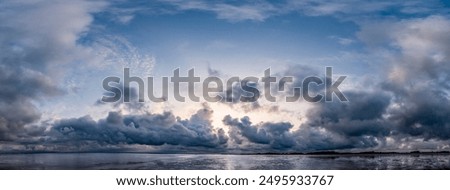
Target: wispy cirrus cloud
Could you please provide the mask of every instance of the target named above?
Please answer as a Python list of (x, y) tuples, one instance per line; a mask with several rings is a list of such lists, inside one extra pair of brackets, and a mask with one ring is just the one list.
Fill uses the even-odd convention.
[(228, 4), (224, 2), (198, 1), (190, 1), (168, 0), (161, 1), (175, 6), (178, 10), (183, 11), (194, 10), (211, 12), (216, 14), (218, 19), (224, 19), (233, 22), (243, 21), (247, 20), (256, 21), (263, 21), (267, 18), (271, 16), (276, 12), (277, 12), (277, 8), (271, 4), (263, 1), (251, 3), (245, 3), (238, 5)]
[(399, 1), (362, 1), (356, 0), (334, 1), (294, 0), (290, 0), (278, 2), (266, 1), (243, 1), (230, 3), (225, 1), (207, 1), (199, 0), (191, 1), (169, 0), (161, 0), (161, 2), (175, 6), (176, 10), (183, 11), (193, 10), (211, 12), (216, 14), (217, 18), (235, 22), (248, 20), (261, 22), (273, 16), (281, 15), (298, 12), (298, 13), (310, 16), (334, 16), (346, 19), (357, 20), (363, 20), (373, 17), (379, 17), (380, 15), (374, 13), (383, 13), (390, 9), (392, 14), (385, 16), (392, 16), (411, 15), (436, 13), (443, 14), (448, 14), (447, 10), (442, 8), (442, 3), (436, 0), (427, 2), (421, 1), (409, 1), (405, 2)]

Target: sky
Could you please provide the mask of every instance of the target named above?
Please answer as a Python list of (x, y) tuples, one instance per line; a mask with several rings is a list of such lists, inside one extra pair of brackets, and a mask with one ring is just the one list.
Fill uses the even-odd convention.
[[(47, 0), (0, 0), (0, 152), (143, 152), (166, 153), (242, 153), (332, 151), (350, 152), (373, 151), (450, 151), (450, 3), (446, 1), (425, 1), (293, 0), (271, 1), (260, 0), (238, 1), (175, 0), (127, 1), (77, 0), (69, 1)], [(264, 71), (269, 68), (275, 77), (291, 76), (297, 79), (286, 86), (287, 91), (275, 93), (277, 101), (271, 102), (261, 98), (256, 102), (225, 101), (211, 102), (179, 102), (172, 99), (160, 103), (148, 101), (138, 103), (135, 85), (121, 87), (131, 89), (131, 102), (110, 103), (100, 101), (106, 92), (102, 85), (103, 79), (110, 76), (123, 77), (124, 68), (130, 68), (131, 75), (143, 78), (155, 77), (155, 92), (161, 91), (161, 77), (171, 77), (178, 67), (182, 76), (186, 76), (189, 69), (195, 69), (195, 74), (203, 78), (214, 76), (224, 80), (231, 77), (264, 76)], [(294, 102), (281, 101), (297, 87), (302, 87), (301, 79), (310, 76), (324, 77), (326, 67), (332, 67), (335, 80), (339, 76), (347, 76), (340, 88), (349, 101), (321, 101), (314, 103), (301, 100)], [(319, 93), (325, 90), (322, 84), (314, 92)], [(225, 90), (238, 89), (232, 93), (242, 94), (237, 86)], [(199, 96), (202, 88), (197, 86), (196, 92)], [(255, 88), (262, 90), (263, 86), (257, 84)]]

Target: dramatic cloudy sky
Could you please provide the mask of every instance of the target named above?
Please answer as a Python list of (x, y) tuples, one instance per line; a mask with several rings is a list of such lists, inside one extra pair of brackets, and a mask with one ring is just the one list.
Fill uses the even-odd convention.
[[(327, 150), (348, 151), (403, 151), (424, 150), (429, 151), (450, 150), (450, 3), (446, 1), (361, 1), (355, 0), (333, 1), (300, 0), (266, 1), (262, 0), (240, 1), (173, 0), (135, 1), (113, 0), (115, 1), (0, 0), (0, 152), (70, 151), (159, 152), (181, 153), (190, 152), (306, 152)], [(300, 79), (309, 76), (323, 77), (327, 66), (332, 66), (336, 78), (343, 75), (347, 76), (341, 87), (349, 102), (336, 101), (312, 103), (302, 101), (292, 102), (260, 100), (252, 103), (238, 102), (178, 102), (171, 99), (163, 103), (137, 102), (136, 93), (131, 93), (132, 103), (106, 103), (99, 101), (105, 92), (101, 82), (106, 76), (123, 76), (123, 68), (130, 68), (131, 75), (142, 77), (155, 76), (155, 91), (161, 90), (161, 76), (171, 76), (174, 69), (179, 68), (182, 76), (192, 67), (200, 77), (215, 76), (226, 79), (232, 76), (262, 76), (268, 67), (274, 76), (293, 76), (296, 80), (287, 86), (286, 91), (275, 94), (280, 99), (301, 85)], [(320, 93), (324, 88), (319, 86), (313, 92)], [(235, 85), (233, 94), (241, 94)], [(126, 86), (127, 89), (136, 90), (136, 86)]]

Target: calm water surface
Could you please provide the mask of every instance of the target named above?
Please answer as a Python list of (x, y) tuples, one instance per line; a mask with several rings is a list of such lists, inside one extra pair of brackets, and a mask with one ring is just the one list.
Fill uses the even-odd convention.
[(139, 154), (123, 153), (119, 154), (109, 153), (87, 153), (75, 154), (76, 153), (65, 154), (45, 153), (47, 154), (10, 154), (0, 155), (0, 169), (139, 169), (151, 170), (164, 169), (188, 169), (239, 170), (246, 169), (255, 170), (264, 169), (268, 170), (277, 169), (285, 170), (296, 169), (302, 170), (329, 169), (336, 169), (340, 170), (351, 169), (380, 169), (384, 170), (389, 169), (450, 169), (450, 156), (441, 154), (431, 155), (343, 155), (341, 156), (331, 155), (224, 155), (203, 154), (201, 155), (177, 154)]

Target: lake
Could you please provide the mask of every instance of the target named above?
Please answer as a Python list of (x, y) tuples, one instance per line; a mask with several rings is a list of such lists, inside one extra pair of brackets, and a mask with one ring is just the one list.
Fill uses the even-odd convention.
[(450, 156), (447, 154), (435, 154), (413, 155), (408, 154), (376, 155), (231, 155), (209, 154), (152, 154), (130, 153), (37, 153), (35, 154), (6, 154), (0, 155), (0, 169), (54, 169), (58, 170), (63, 169), (80, 169), (84, 170), (89, 169), (108, 169), (159, 170), (163, 169), (168, 170), (202, 170), (206, 169), (211, 170), (318, 170), (346, 170), (350, 169), (363, 170), (419, 169), (450, 169)]

